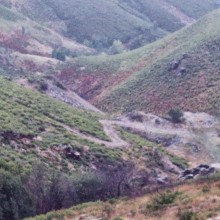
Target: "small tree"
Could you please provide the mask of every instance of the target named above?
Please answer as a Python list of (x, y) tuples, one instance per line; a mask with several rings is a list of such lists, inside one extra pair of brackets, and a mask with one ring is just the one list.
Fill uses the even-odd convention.
[(173, 123), (180, 123), (184, 120), (182, 118), (183, 116), (183, 112), (179, 109), (171, 109), (168, 113), (169, 117), (170, 116)]
[(108, 52), (110, 52), (108, 53), (114, 55), (115, 54), (119, 54), (125, 51), (125, 47), (121, 41), (119, 40), (114, 40), (114, 41), (111, 47), (110, 47)]

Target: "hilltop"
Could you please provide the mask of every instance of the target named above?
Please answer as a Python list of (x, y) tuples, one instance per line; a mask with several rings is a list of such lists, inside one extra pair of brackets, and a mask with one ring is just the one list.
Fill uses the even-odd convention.
[(206, 16), (190, 26), (166, 37), (156, 42), (136, 50), (118, 55), (110, 56), (103, 55), (99, 56), (77, 58), (60, 66), (59, 79), (69, 88), (75, 91), (82, 97), (88, 100), (104, 111), (113, 112), (124, 112), (134, 110), (141, 110), (158, 114), (167, 113), (170, 109), (178, 107), (187, 111), (194, 111), (207, 112), (212, 114), (219, 115), (219, 98), (218, 94), (219, 88), (219, 33), (220, 11), (218, 10)]
[(55, 30), (81, 43), (85, 43), (96, 48), (105, 48), (111, 46), (112, 42), (116, 39), (120, 40), (131, 48), (136, 48), (142, 45), (156, 40), (164, 36), (168, 33), (176, 31), (184, 26), (192, 23), (196, 19), (215, 9), (220, 6), (220, 0), (215, 0), (198, 2), (197, 0), (191, 0), (183, 4), (182, 0), (174, 1), (156, 0), (152, 1), (148, 0), (140, 0), (136, 1), (124, 0), (111, 0), (107, 1), (99, 0), (92, 0), (88, 1), (84, 0), (68, 0), (64, 2), (61, 0), (26, 0), (20, 1), (16, 0), (10, 1), (1, 0), (0, 2), (6, 6), (17, 10), (30, 18)]

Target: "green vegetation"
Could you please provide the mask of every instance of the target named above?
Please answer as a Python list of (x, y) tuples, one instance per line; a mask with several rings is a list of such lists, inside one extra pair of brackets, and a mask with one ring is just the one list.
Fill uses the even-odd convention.
[[(121, 153), (119, 149), (109, 149), (89, 141), (72, 132), (71, 129), (75, 129), (85, 134), (89, 134), (104, 140), (109, 140), (103, 130), (102, 125), (98, 122), (99, 116), (82, 110), (73, 109), (71, 106), (55, 100), (39, 93), (31, 91), (15, 85), (9, 81), (1, 78), (0, 81), (0, 135), (2, 145), (0, 155), (7, 161), (11, 161), (29, 167), (37, 157), (44, 163), (47, 158), (51, 158), (47, 162), (53, 167), (61, 166), (65, 173), (69, 171), (68, 163), (72, 164), (77, 167), (82, 165), (87, 166), (91, 163), (98, 164), (102, 162), (112, 163), (119, 159)], [(66, 158), (64, 149), (68, 147), (74, 152), (80, 152), (80, 159), (76, 160), (73, 158)], [(22, 149), (23, 153), (13, 149)], [(39, 147), (40, 152), (36, 151)], [(47, 153), (49, 150), (51, 153)]]
[(0, 206), (0, 219), (6, 220), (7, 219), (15, 219), (15, 220), (32, 215), (33, 214), (32, 210), (32, 206), (33, 206), (31, 198), (30, 198), (28, 193), (22, 184), (21, 179), (19, 176), (15, 176), (11, 173), (0, 168), (0, 201), (1, 199)]
[(108, 140), (103, 130), (101, 124), (97, 121), (98, 117), (94, 114), (86, 112), (82, 110), (77, 110), (61, 102), (59, 102), (44, 95), (16, 86), (10, 82), (4, 79), (0, 79), (1, 102), (0, 109), (1, 113), (0, 117), (1, 125), (1, 131), (11, 131), (22, 134), (27, 135), (37, 135), (40, 130), (44, 130), (46, 123), (56, 126), (60, 129), (62, 128), (62, 124), (68, 125), (73, 128), (76, 127), (81, 131), (95, 136), (101, 139)]
[(185, 169), (189, 167), (189, 165), (187, 161), (183, 158), (177, 157), (173, 155), (169, 154), (168, 153), (168, 157), (169, 157), (171, 162), (182, 169)]
[(122, 138), (128, 141), (136, 147), (139, 148), (147, 147), (149, 148), (153, 148), (154, 145), (155, 147), (155, 143), (154, 143), (143, 138), (136, 134), (134, 134), (130, 132), (128, 132), (123, 129), (119, 129), (120, 133)]
[(153, 212), (157, 211), (164, 208), (169, 205), (174, 203), (177, 198), (180, 194), (179, 192), (173, 192), (167, 191), (167, 192), (160, 194), (156, 197), (153, 199), (152, 203), (148, 204), (147, 203), (146, 211)]
[(185, 212), (181, 212), (179, 216), (179, 220), (198, 220), (197, 214), (191, 211), (183, 211)]
[[(212, 178), (207, 181), (207, 180), (193, 182), (190, 184), (185, 184), (171, 188), (170, 191), (162, 190), (159, 192), (150, 193), (143, 196), (127, 200), (122, 198), (117, 200), (117, 205), (106, 202), (99, 202), (87, 203), (72, 207), (72, 208), (56, 212), (52, 212), (47, 214), (30, 218), (30, 220), (47, 220), (50, 216), (56, 219), (76, 219), (82, 216), (90, 216), (95, 218), (110, 219), (118, 218), (119, 216), (123, 219), (129, 218), (140, 219), (151, 219), (155, 220), (162, 219), (185, 220), (197, 220), (211, 218), (218, 216), (220, 207), (217, 199), (213, 199), (219, 190), (219, 178), (214, 180)], [(209, 182), (210, 190), (209, 194), (201, 194), (202, 187)]]

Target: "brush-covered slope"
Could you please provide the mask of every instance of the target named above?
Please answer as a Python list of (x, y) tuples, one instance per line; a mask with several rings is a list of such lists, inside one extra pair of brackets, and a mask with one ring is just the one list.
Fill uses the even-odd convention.
[(219, 107), (220, 101), (219, 92), (220, 80), (219, 82), (220, 67), (219, 58), (220, 54), (219, 49), (220, 40), (219, 36), (220, 30), (219, 26), (220, 18), (220, 11), (218, 10), (203, 18), (194, 24), (180, 31), (154, 43), (134, 51), (114, 56), (109, 56), (87, 57), (76, 59), (61, 67), (62, 70), (59, 76), (69, 87), (76, 91), (83, 97), (100, 107), (105, 111), (113, 112), (120, 111), (129, 111), (133, 109), (138, 109), (150, 112), (163, 113), (167, 112), (171, 108), (179, 107), (185, 110), (196, 111), (205, 111), (214, 114), (219, 114)]
[(15, 8), (32, 19), (45, 24), (80, 42), (88, 40), (97, 48), (99, 43), (103, 46), (109, 46), (115, 38), (127, 43), (136, 37), (136, 48), (142, 41), (147, 42), (151, 42), (163, 36), (169, 32), (173, 32), (182, 27), (193, 22), (195, 19), (220, 6), (220, 1), (218, 0), (205, 1), (191, 0), (186, 3), (182, 1), (176, 1), (154, 0), (156, 1), (144, 0), (133, 1), (129, 0), (112, 0), (108, 1), (102, 0), (93, 0), (89, 1), (85, 0), (70, 0), (66, 1), (58, 0), (25, 0), (21, 1), (16, 0), (10, 1), (1, 0), (0, 3), (12, 8)]
[(124, 198), (116, 200), (110, 200), (104, 203), (103, 202), (87, 203), (57, 212), (52, 212), (45, 215), (37, 216), (28, 220), (46, 220), (50, 219), (59, 220), (65, 219), (72, 220), (85, 220), (89, 219), (96, 220), (103, 219), (116, 220), (146, 220), (144, 219), (153, 220), (197, 220), (195, 219), (204, 220), (215, 220), (219, 219), (220, 207), (219, 203), (220, 199), (219, 189), (220, 185), (219, 177), (215, 179), (199, 181), (192, 183), (185, 184), (181, 186), (172, 187), (167, 190), (161, 190), (141, 197), (130, 199)]
[(144, 191), (153, 189), (159, 185), (158, 178), (165, 175), (167, 183), (175, 181), (182, 169), (188, 166), (187, 161), (166, 151), (161, 144), (157, 144), (123, 129), (112, 121), (104, 120), (103, 116), (85, 111), (76, 109), (71, 106), (42, 94), (19, 86), (6, 79), (0, 78), (0, 199), (0, 220), (14, 220), (33, 215), (45, 213), (49, 211), (70, 207), (72, 205), (90, 201), (103, 200), (124, 195), (140, 194)]
[[(94, 136), (102, 140), (107, 140), (109, 139), (104, 132), (102, 126), (98, 120), (99, 116), (83, 111), (77, 110), (68, 105), (36, 92), (15, 85), (7, 80), (0, 78), (1, 90), (1, 98), (0, 119), (1, 123), (0, 131), (2, 148), (1, 149), (1, 153), (11, 151), (17, 152), (21, 156), (10, 155), (14, 160), (22, 163), (27, 164), (33, 159), (38, 157), (40, 161), (45, 156), (50, 158), (50, 153), (42, 153), (50, 149), (51, 149), (51, 157), (53, 157), (52, 151), (56, 152), (55, 147), (58, 151), (62, 151), (62, 147), (69, 146), (76, 150), (83, 151), (83, 146), (88, 145), (88, 153), (91, 149), (91, 157), (94, 148), (94, 152), (100, 148), (103, 153), (106, 152), (111, 151), (111, 149), (105, 149), (97, 144), (97, 146), (93, 143), (85, 140), (71, 130), (71, 128), (77, 130), (78, 134), (82, 133)], [(90, 155), (84, 155), (81, 162), (90, 164)], [(58, 165), (62, 161), (57, 158), (54, 162)], [(119, 156), (117, 150), (111, 155)], [(102, 157), (100, 154), (100, 160)]]

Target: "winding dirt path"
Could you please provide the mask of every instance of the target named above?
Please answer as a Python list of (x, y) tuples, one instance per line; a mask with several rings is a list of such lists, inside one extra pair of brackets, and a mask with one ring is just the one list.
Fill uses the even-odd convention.
[(62, 124), (63, 127), (74, 134), (79, 136), (82, 138), (87, 140), (101, 145), (105, 145), (105, 146), (110, 148), (123, 147), (127, 147), (130, 145), (120, 137), (116, 129), (115, 128), (115, 124), (111, 122), (113, 122), (114, 121), (102, 120), (100, 121), (107, 136), (109, 137), (110, 141), (105, 141), (90, 135), (81, 133), (78, 129), (74, 128), (72, 128), (64, 124)]
[[(70, 127), (62, 123), (61, 126), (78, 136), (89, 141), (111, 148), (120, 148), (129, 147), (130, 143), (123, 140), (117, 130), (116, 126), (127, 128), (142, 134), (147, 134), (147, 136), (151, 137), (155, 140), (162, 138), (175, 138), (178, 140), (172, 142), (168, 149), (177, 154), (185, 157), (192, 160), (196, 158), (196, 162), (205, 162), (220, 163), (220, 138), (217, 131), (220, 127), (220, 123), (211, 116), (207, 114), (203, 113), (185, 113), (188, 120), (183, 124), (179, 125), (175, 125), (161, 118), (162, 124), (155, 124), (155, 118), (159, 118), (152, 115), (146, 115), (144, 122), (137, 122), (131, 121), (125, 117), (120, 120), (100, 120), (100, 122), (103, 126), (104, 131), (108, 137), (109, 137), (110, 141), (105, 141), (91, 135), (81, 133), (78, 129)], [(189, 155), (187, 147), (185, 147), (189, 144), (188, 149), (191, 145), (191, 152), (195, 148), (196, 152)]]

